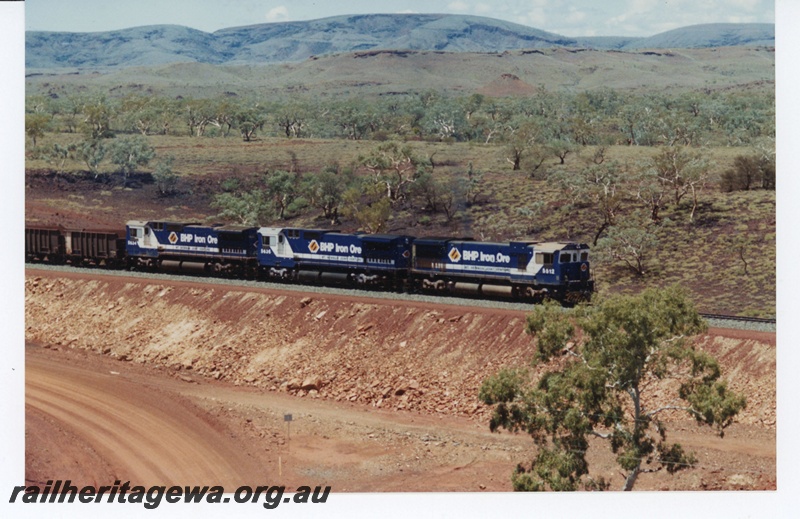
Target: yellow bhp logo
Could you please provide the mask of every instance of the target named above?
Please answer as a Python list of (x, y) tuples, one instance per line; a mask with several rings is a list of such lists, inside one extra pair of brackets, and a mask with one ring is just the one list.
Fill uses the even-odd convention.
[(457, 262), (461, 259), (461, 255), (459, 251), (454, 247), (453, 247), (449, 253), (448, 255), (450, 259), (454, 262)]

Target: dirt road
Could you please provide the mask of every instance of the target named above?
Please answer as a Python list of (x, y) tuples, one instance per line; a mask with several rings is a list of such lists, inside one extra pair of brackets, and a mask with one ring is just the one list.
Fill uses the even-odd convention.
[[(65, 472), (48, 474), (48, 478), (78, 480), (73, 470), (77, 467), (89, 484), (111, 484), (114, 480), (101, 482), (91, 465), (97, 463), (115, 479), (135, 481), (144, 485), (167, 484), (183, 485), (201, 482), (231, 486), (268, 477), (266, 471), (245, 454), (247, 449), (228, 438), (222, 426), (176, 394), (166, 394), (120, 376), (119, 372), (108, 370), (100, 371), (67, 363), (60, 358), (33, 354), (29, 349), (26, 364), (26, 401), (29, 437), (37, 444), (48, 443), (49, 460)], [(41, 434), (46, 422), (60, 425), (63, 434), (78, 440), (78, 444), (50, 442)], [(79, 458), (61, 468), (59, 452), (63, 447)]]
[[(485, 424), (458, 417), (440, 417), (375, 409), (364, 405), (319, 401), (213, 381), (187, 382), (163, 370), (117, 361), (93, 353), (29, 346), (27, 350), (26, 425), (26, 478), (32, 484), (60, 478), (91, 485), (112, 484), (116, 479), (144, 484), (220, 484), (230, 489), (242, 484), (331, 485), (335, 491), (511, 491), (509, 476), (515, 464), (529, 459), (531, 440), (521, 435), (491, 434)], [(699, 454), (700, 468), (671, 477), (660, 473), (642, 475), (638, 489), (723, 488), (775, 488), (775, 433), (751, 426), (734, 425), (722, 440), (686, 421), (670, 425), (671, 434)], [(594, 467), (605, 467), (597, 473), (613, 478), (619, 476), (606, 449), (600, 443), (589, 458)], [(282, 418), (290, 412), (294, 420), (288, 426)]]

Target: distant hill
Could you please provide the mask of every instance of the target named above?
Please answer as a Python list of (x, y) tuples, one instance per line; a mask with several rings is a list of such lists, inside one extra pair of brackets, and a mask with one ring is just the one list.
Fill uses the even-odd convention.
[(631, 42), (625, 45), (625, 50), (634, 50), (650, 48), (699, 48), (733, 46), (775, 46), (775, 29), (774, 24), (705, 24), (686, 27), (669, 31), (636, 41)]
[(213, 64), (242, 65), (303, 61), (310, 57), (362, 51), (399, 50), (488, 53), (527, 49), (538, 49), (555, 47), (624, 50), (737, 46), (774, 46), (774, 24), (712, 24), (687, 27), (644, 38), (606, 37), (571, 38), (521, 25), (485, 17), (419, 14), (376, 14), (341, 16), (309, 21), (264, 24), (224, 29), (211, 33), (173, 25), (146, 26), (107, 32), (78, 33), (30, 31), (26, 33), (26, 69), (97, 68), (164, 65), (183, 62)]
[(188, 97), (249, 96), (256, 92), (273, 100), (389, 96), (412, 94), (431, 90), (459, 95), (478, 93), (490, 96), (527, 96), (542, 86), (551, 91), (579, 92), (611, 89), (632, 92), (679, 92), (703, 89), (720, 90), (735, 88), (774, 90), (775, 52), (773, 48), (740, 46), (699, 49), (624, 51), (564, 48), (528, 49), (492, 53), (392, 50), (372, 50), (318, 57), (295, 63), (218, 65), (203, 63), (173, 63), (149, 66), (81, 70), (63, 69), (27, 73), (26, 92), (54, 97), (87, 91), (102, 92), (116, 97), (147, 94), (170, 97)]

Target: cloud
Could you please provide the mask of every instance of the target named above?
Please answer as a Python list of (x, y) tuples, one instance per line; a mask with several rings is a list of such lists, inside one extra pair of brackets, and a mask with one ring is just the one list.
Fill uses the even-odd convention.
[(548, 23), (548, 16), (546, 10), (542, 8), (534, 8), (523, 14), (518, 17), (518, 22), (528, 26), (541, 29), (542, 27), (546, 27)]
[(270, 9), (266, 14), (266, 22), (276, 22), (286, 20), (290, 17), (289, 16), (288, 9), (284, 6), (280, 6)]
[(570, 7), (565, 17), (565, 22), (570, 25), (577, 25), (587, 21), (589, 17), (587, 13), (574, 7)]
[(470, 8), (469, 7), (465, 2), (461, 1), (455, 1), (451, 2), (447, 5), (448, 9), (453, 11), (462, 12), (466, 11)]

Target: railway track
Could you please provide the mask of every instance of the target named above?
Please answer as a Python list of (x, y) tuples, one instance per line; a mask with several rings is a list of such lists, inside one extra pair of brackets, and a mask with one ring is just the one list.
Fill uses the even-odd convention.
[(771, 324), (775, 325), (777, 321), (775, 318), (763, 318), (718, 314), (700, 313), (700, 316), (708, 320), (732, 321), (737, 322), (760, 324)]

